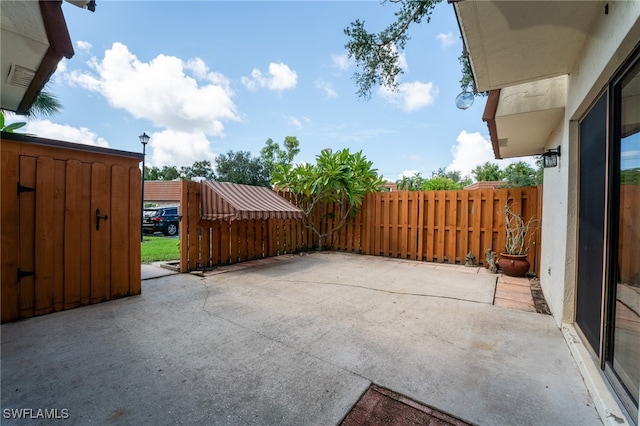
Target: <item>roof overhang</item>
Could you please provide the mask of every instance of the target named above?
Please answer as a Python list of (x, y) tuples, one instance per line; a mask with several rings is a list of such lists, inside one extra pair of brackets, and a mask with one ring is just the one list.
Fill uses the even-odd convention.
[[(1, 48), (0, 77), (1, 108), (21, 114), (27, 113), (37, 96), (56, 69), (62, 58), (72, 58), (74, 51), (62, 10), (62, 1), (26, 1), (2, 1), (0, 7)], [(89, 1), (72, 1), (77, 6), (87, 5)]]
[(544, 80), (507, 87), (500, 90), (492, 90), (489, 95), (483, 116), (483, 120), (487, 123), (494, 152), (496, 159), (536, 155), (543, 153), (550, 137), (553, 132), (564, 117), (566, 98), (566, 76), (560, 76)]
[(454, 3), (454, 9), (459, 23), (478, 91), (489, 91), (523, 83), (567, 74), (572, 70), (598, 14), (604, 14), (606, 2), (589, 0), (552, 1), (530, 0), (486, 1), (466, 0)]
[(453, 3), (473, 75), (476, 91), (490, 91), (483, 118), (487, 122), (496, 159), (542, 154), (551, 134), (563, 118), (566, 99), (566, 76), (572, 71), (598, 15), (606, 13), (605, 2), (588, 0), (558, 1), (525, 0), (492, 1), (480, 0), (466, 0)]

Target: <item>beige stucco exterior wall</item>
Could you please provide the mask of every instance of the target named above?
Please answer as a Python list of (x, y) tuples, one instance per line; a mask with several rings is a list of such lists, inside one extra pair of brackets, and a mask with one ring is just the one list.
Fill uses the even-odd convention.
[(544, 181), (541, 270), (541, 285), (556, 322), (560, 326), (562, 322), (574, 322), (575, 307), (577, 230), (578, 170), (579, 164), (578, 151), (578, 121), (607, 86), (613, 77), (640, 41), (640, 1), (616, 1), (609, 3), (609, 11), (598, 16), (573, 70), (568, 77), (564, 119), (549, 138), (546, 148), (554, 148), (560, 145), (562, 152), (558, 167), (545, 170)]
[(567, 154), (568, 150), (568, 134), (562, 122), (556, 129), (549, 140), (549, 147), (561, 146), (561, 154), (558, 167), (544, 169), (543, 207), (542, 218), (542, 236), (540, 282), (548, 304), (559, 327), (566, 298), (565, 287), (567, 268), (566, 256), (560, 255), (563, 251), (557, 248), (563, 247), (568, 223), (568, 188), (566, 184), (570, 167)]

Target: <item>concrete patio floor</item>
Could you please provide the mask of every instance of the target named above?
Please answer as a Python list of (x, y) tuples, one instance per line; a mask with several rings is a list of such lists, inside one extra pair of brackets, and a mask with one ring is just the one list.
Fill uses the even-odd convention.
[(280, 257), (275, 261), (253, 263), (254, 267), (230, 267), (200, 276), (147, 268), (142, 287), (142, 295), (2, 325), (1, 370), (3, 424), (22, 424), (5, 416), (6, 409), (67, 409), (68, 419), (59, 421), (65, 424), (183, 424), (330, 425), (339, 423), (372, 383), (471, 422), (483, 425), (598, 425), (602, 424), (560, 330), (549, 316), (493, 305), (497, 277), (481, 269), (336, 253), (314, 253), (309, 255)]

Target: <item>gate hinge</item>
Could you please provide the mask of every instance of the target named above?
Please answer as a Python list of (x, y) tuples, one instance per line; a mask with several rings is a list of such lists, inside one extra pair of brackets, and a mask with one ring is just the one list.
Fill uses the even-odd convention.
[(17, 270), (17, 280), (19, 281), (23, 278), (36, 275), (31, 271), (22, 271), (19, 267)]
[(35, 192), (35, 188), (32, 188), (21, 185), (18, 181), (17, 188), (17, 192), (19, 196), (22, 192)]

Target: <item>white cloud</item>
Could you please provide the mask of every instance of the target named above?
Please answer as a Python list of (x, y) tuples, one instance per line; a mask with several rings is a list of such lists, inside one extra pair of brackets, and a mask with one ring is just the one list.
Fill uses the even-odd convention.
[(206, 79), (209, 69), (201, 58), (196, 58), (188, 61), (184, 64), (185, 69), (192, 71), (197, 78), (202, 79)]
[(396, 105), (405, 111), (412, 112), (433, 104), (438, 93), (437, 89), (432, 82), (424, 83), (418, 81), (410, 83), (400, 83), (397, 93), (384, 87), (380, 87), (378, 93), (390, 103)]
[(475, 167), (488, 161), (494, 163), (495, 159), (491, 143), (478, 132), (472, 133), (468, 133), (464, 130), (457, 136), (456, 143), (451, 149), (454, 158), (452, 162), (445, 170), (450, 171), (454, 170), (460, 172), (464, 175), (469, 175)]
[(211, 151), (210, 143), (206, 136), (203, 132), (184, 132), (172, 130), (165, 130), (160, 132), (152, 133), (149, 144), (152, 149), (152, 154), (148, 159), (148, 163), (154, 166), (161, 167), (167, 165), (184, 166), (191, 165), (196, 161), (209, 160), (213, 165), (216, 157)]
[(411, 177), (416, 175), (420, 172), (417, 170), (405, 170), (398, 175), (398, 180), (399, 180), (406, 176), (407, 177)]
[(348, 70), (354, 62), (349, 59), (349, 58), (347, 53), (345, 52), (341, 54), (333, 54), (331, 58), (331, 62), (333, 67), (342, 70)]
[(256, 68), (252, 70), (251, 77), (241, 76), (241, 81), (249, 90), (254, 91), (260, 88), (268, 88), (269, 90), (278, 91), (289, 90), (295, 88), (297, 84), (297, 73), (289, 68), (289, 66), (283, 63), (271, 63), (270, 62), (266, 76), (263, 72)]
[(436, 38), (440, 41), (442, 49), (446, 49), (453, 45), (456, 41), (454, 37), (452, 32), (447, 32), (449, 33), (440, 33), (436, 35)]
[(407, 72), (409, 69), (408, 63), (406, 59), (406, 54), (403, 52), (398, 55), (397, 65), (404, 71)]
[(25, 128), (24, 133), (33, 134), (39, 137), (77, 143), (104, 147), (108, 147), (109, 143), (103, 138), (99, 136), (85, 127), (77, 128), (67, 125), (56, 124), (48, 120), (30, 120)]
[(107, 99), (111, 106), (125, 110), (137, 118), (150, 119), (158, 128), (167, 128), (173, 131), (218, 136), (223, 135), (224, 121), (237, 120), (236, 107), (232, 100), (233, 93), (227, 79), (219, 73), (210, 73), (202, 60), (196, 59), (186, 62), (174, 56), (160, 55), (148, 62), (142, 62), (121, 43), (114, 43), (110, 50), (106, 51), (103, 59), (92, 58), (88, 63), (93, 72), (73, 72), (67, 75), (67, 79), (70, 83), (101, 94)]
[(77, 40), (75, 44), (78, 50), (84, 51), (87, 52), (91, 50), (92, 46), (92, 44), (86, 41)]
[(301, 129), (303, 126), (299, 119), (293, 116), (287, 116), (285, 118), (288, 124), (293, 126), (299, 129)]
[(66, 73), (67, 67), (67, 63), (68, 59), (64, 58), (58, 64), (52, 78), (56, 80), (62, 75)]
[(333, 98), (338, 96), (336, 91), (335, 91), (330, 83), (322, 80), (319, 80), (315, 82), (315, 87), (325, 92), (325, 95), (329, 98)]
[(445, 168), (448, 171), (457, 171), (461, 172), (463, 176), (471, 176), (471, 171), (477, 166), (489, 162), (497, 164), (502, 170), (509, 164), (520, 161), (524, 161), (534, 168), (537, 167), (535, 163), (535, 157), (522, 157), (499, 160), (496, 160), (491, 142), (477, 132), (473, 133), (462, 131), (456, 139), (457, 143), (451, 149), (454, 158), (451, 164)]

